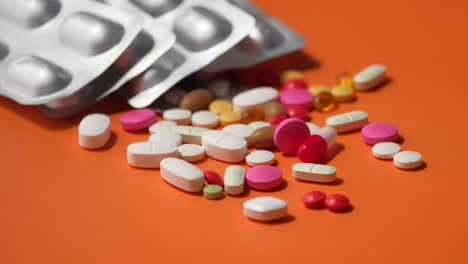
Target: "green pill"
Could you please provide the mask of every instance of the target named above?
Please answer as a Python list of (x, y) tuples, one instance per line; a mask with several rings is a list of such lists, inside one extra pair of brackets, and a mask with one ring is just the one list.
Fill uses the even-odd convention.
[(207, 199), (213, 200), (222, 198), (223, 192), (223, 188), (219, 185), (213, 184), (212, 184), (205, 186), (203, 189), (203, 196)]

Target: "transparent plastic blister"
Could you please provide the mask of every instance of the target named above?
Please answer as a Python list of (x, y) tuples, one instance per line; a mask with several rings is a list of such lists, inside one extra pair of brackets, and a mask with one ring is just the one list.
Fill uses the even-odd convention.
[(12, 1), (2, 0), (0, 4), (0, 94), (8, 97), (22, 104), (36, 105), (48, 103), (73, 94), (105, 71), (123, 52), (131, 43), (142, 27), (142, 20), (122, 11), (94, 1), (83, 0), (79, 1), (53, 0), (24, 0)]
[(127, 99), (129, 104), (136, 108), (141, 108), (149, 105), (179, 81), (190, 74), (205, 66), (243, 39), (253, 28), (255, 21), (252, 17), (236, 7), (223, 0), (209, 1), (196, 0), (164, 1), (132, 0), (132, 1), (152, 14), (163, 27), (171, 28), (176, 36), (176, 44), (144, 72), (126, 84), (119, 92)]
[(216, 72), (229, 69), (245, 68), (263, 62), (272, 58), (287, 54), (297, 50), (305, 45), (305, 39), (286, 25), (266, 14), (247, 0), (227, 0), (231, 3), (237, 6), (254, 17), (256, 21), (255, 27), (245, 38), (224, 54), (202, 69), (209, 72)]

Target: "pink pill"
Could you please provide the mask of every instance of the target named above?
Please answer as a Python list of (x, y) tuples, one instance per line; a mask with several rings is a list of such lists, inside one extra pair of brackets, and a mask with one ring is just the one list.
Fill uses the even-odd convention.
[(392, 124), (384, 122), (374, 122), (376, 123), (371, 123), (363, 127), (361, 131), (362, 138), (364, 142), (370, 145), (374, 145), (381, 142), (392, 142), (396, 141), (399, 137), (398, 128)]
[(309, 128), (306, 123), (298, 118), (291, 117), (284, 120), (276, 126), (275, 131), (273, 135), (273, 141), (278, 149), (285, 154), (290, 155), (296, 155), (297, 150), (302, 143), (310, 136), (310, 132)]
[(294, 117), (298, 118), (302, 120), (306, 120), (308, 117), (308, 111), (306, 107), (298, 106), (294, 106), (288, 106), (287, 108), (287, 112), (289, 117)]
[(135, 131), (145, 129), (147, 128), (156, 122), (156, 113), (155, 111), (151, 109), (146, 108), (144, 109), (140, 109), (129, 111), (123, 115), (120, 119), (121, 124), (124, 129), (128, 131)]
[(308, 87), (307, 83), (302, 79), (288, 79), (283, 85), (283, 89), (307, 89)]
[(258, 165), (260, 166), (255, 166), (247, 170), (245, 177), (247, 185), (251, 188), (257, 190), (266, 191), (274, 189), (280, 186), (283, 182), (282, 172), (277, 168), (272, 166), (266, 165)]
[(280, 102), (287, 107), (288, 106), (298, 106), (309, 107), (314, 98), (314, 96), (306, 89), (287, 89), (289, 90), (284, 90), (280, 93), (279, 98), (280, 96)]
[(216, 184), (221, 186), (224, 187), (224, 182), (221, 176), (217, 173), (213, 171), (206, 170), (205, 172), (204, 170), (204, 175), (205, 179), (208, 184)]

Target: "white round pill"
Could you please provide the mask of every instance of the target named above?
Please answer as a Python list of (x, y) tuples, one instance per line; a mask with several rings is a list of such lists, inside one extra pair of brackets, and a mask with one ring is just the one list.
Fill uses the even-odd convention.
[(178, 156), (180, 158), (188, 162), (195, 162), (200, 160), (204, 158), (205, 154), (204, 148), (202, 146), (195, 144), (184, 144), (179, 146), (177, 150)]
[(372, 153), (376, 158), (383, 159), (392, 159), (395, 154), (399, 152), (400, 152), (401, 148), (399, 144), (392, 142), (383, 142), (375, 144), (372, 148)]
[(163, 119), (166, 120), (174, 121), (175, 122), (179, 125), (183, 125), (190, 124), (191, 111), (186, 109), (178, 108), (172, 108), (174, 109), (170, 109), (163, 112)]
[(79, 132), (79, 143), (81, 147), (89, 149), (95, 149), (103, 147), (109, 140), (111, 136), (110, 125), (110, 119), (107, 115), (103, 114), (89, 114), (81, 120), (78, 130)]
[(274, 154), (270, 151), (264, 150), (256, 150), (247, 155), (245, 159), (247, 164), (250, 166), (267, 165), (269, 165), (273, 163), (275, 158)]
[(403, 151), (396, 153), (393, 157), (393, 162), (395, 166), (401, 169), (411, 169), (416, 168), (422, 165), (422, 156), (420, 153), (413, 151)]
[(247, 125), (255, 129), (267, 126), (270, 126), (270, 123), (265, 121), (254, 121), (252, 122)]
[(149, 127), (149, 132), (152, 134), (164, 131), (167, 131), (172, 132), (173, 130), (177, 125), (177, 123), (173, 121), (167, 120), (163, 120), (156, 123)]
[(232, 125), (228, 125), (223, 128), (222, 131), (241, 137), (247, 140), (248, 137), (253, 133), (254, 129), (254, 128), (244, 124), (230, 124)]
[(198, 127), (210, 128), (214, 128), (218, 127), (219, 123), (219, 118), (217, 114), (208, 110), (202, 110), (194, 113), (191, 118), (192, 125)]
[(178, 134), (174, 132), (167, 131), (163, 131), (158, 133), (153, 134), (149, 137), (149, 141), (152, 142), (169, 142), (167, 141), (174, 142), (177, 146), (181, 145), (182, 141), (182, 137)]

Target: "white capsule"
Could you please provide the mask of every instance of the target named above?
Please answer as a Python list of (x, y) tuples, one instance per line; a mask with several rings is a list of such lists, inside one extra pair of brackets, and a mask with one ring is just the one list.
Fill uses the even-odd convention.
[(204, 185), (204, 175), (202, 171), (197, 167), (183, 160), (176, 158), (169, 157), (162, 160), (161, 163), (161, 169), (160, 173), (161, 177), (169, 183), (183, 190), (190, 192), (198, 192), (202, 190)]
[(80, 123), (78, 128), (79, 136), (79, 145), (84, 148), (91, 149), (96, 149), (104, 146), (109, 140), (111, 135), (110, 126), (110, 119), (107, 115), (101, 114), (90, 114), (83, 118)]
[(356, 90), (361, 91), (369, 90), (374, 88), (386, 80), (386, 67), (383, 65), (375, 64), (367, 67), (358, 73), (354, 76), (354, 85), (356, 89)]
[(320, 127), (317, 125), (311, 122), (306, 122), (306, 124), (308, 127), (310, 131), (310, 133), (311, 135), (316, 134), (320, 131)]
[(251, 219), (259, 221), (271, 221), (286, 217), (288, 212), (287, 202), (281, 199), (269, 196), (264, 196), (247, 200), (243, 205), (244, 213), (245, 216)]
[(207, 132), (212, 131), (212, 129), (204, 128), (200, 127), (184, 126), (178, 126), (172, 130), (178, 134), (182, 137), (182, 142), (184, 143), (188, 143), (201, 145), (202, 143), (202, 135)]
[(237, 195), (241, 194), (244, 190), (245, 171), (243, 167), (242, 166), (234, 165), (230, 165), (232, 166), (228, 166), (225, 170), (224, 179), (224, 190), (227, 194), (232, 195)]
[(326, 120), (326, 125), (334, 128), (339, 133), (347, 132), (361, 128), (368, 123), (368, 116), (367, 112), (361, 111), (352, 111), (354, 112), (349, 112), (329, 117)]
[(332, 182), (336, 180), (336, 168), (333, 166), (325, 165), (310, 163), (297, 163), (292, 166), (293, 173), (293, 177), (299, 180), (315, 182)]

